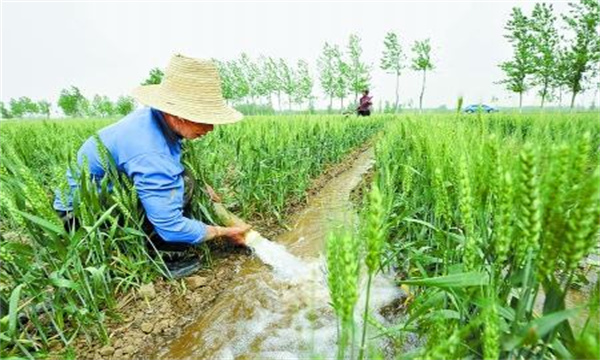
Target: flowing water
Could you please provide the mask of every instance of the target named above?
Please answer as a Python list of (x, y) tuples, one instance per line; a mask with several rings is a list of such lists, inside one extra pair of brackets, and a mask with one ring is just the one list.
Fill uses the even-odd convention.
[[(349, 198), (351, 190), (359, 184), (362, 175), (369, 170), (373, 162), (373, 150), (368, 150), (360, 155), (350, 168), (331, 181), (315, 196), (310, 199), (307, 208), (294, 219), (292, 230), (281, 235), (274, 242), (264, 239), (255, 231), (248, 235), (248, 245), (254, 249), (254, 256), (241, 265), (233, 282), (219, 297), (214, 305), (209, 309), (178, 338), (157, 355), (163, 359), (289, 359), (322, 357), (327, 358), (336, 357), (337, 321), (331, 307), (326, 278), (323, 251), (327, 234), (335, 226), (351, 228), (356, 226), (357, 217)], [(386, 323), (384, 319), (376, 311), (400, 297), (402, 292), (394, 284), (390, 275), (378, 275), (373, 281), (370, 308), (379, 321)], [(358, 323), (364, 300), (361, 296), (357, 307), (356, 316)]]

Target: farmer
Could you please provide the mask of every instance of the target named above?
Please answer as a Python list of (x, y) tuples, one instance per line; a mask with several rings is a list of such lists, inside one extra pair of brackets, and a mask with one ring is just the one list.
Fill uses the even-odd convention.
[(363, 92), (363, 96), (361, 97), (359, 101), (359, 105), (356, 110), (359, 117), (360, 116), (370, 116), (371, 112), (372, 102), (372, 97), (369, 96), (369, 91), (370, 90), (366, 89)]
[[(163, 258), (173, 277), (187, 276), (200, 268), (199, 257), (184, 257), (185, 250), (206, 241), (219, 237), (225, 237), (235, 244), (243, 244), (247, 227), (225, 227), (211, 226), (185, 216), (186, 208), (190, 200), (194, 181), (185, 175), (181, 161), (182, 139), (195, 139), (203, 136), (213, 130), (214, 125), (234, 123), (242, 119), (242, 114), (227, 106), (223, 101), (218, 70), (212, 62), (175, 55), (166, 70), (163, 82), (158, 85), (139, 86), (132, 94), (139, 102), (147, 106), (131, 113), (118, 122), (100, 130), (98, 134), (113, 159), (118, 170), (132, 179), (145, 212), (149, 236), (156, 249), (175, 252), (183, 256), (167, 256)], [(105, 174), (95, 137), (90, 137), (78, 151), (78, 162), (80, 166), (86, 157), (91, 176), (100, 180)], [(73, 192), (79, 184), (68, 170), (67, 179), (71, 188), (65, 204), (59, 191), (56, 192), (54, 207), (63, 219), (72, 218), (73, 202)]]

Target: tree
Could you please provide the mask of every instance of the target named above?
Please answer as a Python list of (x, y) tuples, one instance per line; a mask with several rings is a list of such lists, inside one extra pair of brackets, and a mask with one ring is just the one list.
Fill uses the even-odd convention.
[(49, 118), (50, 117), (51, 109), (51, 103), (45, 100), (39, 100), (37, 104), (39, 111), (40, 114), (46, 116), (46, 118)]
[(322, 53), (318, 59), (317, 64), (319, 71), (319, 80), (324, 93), (329, 97), (329, 109), (332, 108), (333, 99), (336, 94), (336, 76), (338, 63), (337, 63), (339, 55), (339, 49), (335, 46), (331, 46), (326, 41)]
[(92, 101), (91, 106), (91, 114), (94, 116), (105, 117), (113, 115), (115, 111), (114, 106), (110, 99), (106, 96), (95, 95)]
[(248, 94), (250, 97), (252, 103), (254, 104), (257, 96), (259, 96), (263, 92), (260, 88), (260, 70), (256, 63), (252, 61), (246, 53), (242, 53), (239, 61), (239, 65), (245, 77), (248, 84)]
[(162, 70), (158, 68), (154, 68), (150, 70), (148, 78), (143, 82), (142, 81), (141, 85), (154, 85), (159, 84), (161, 83), (164, 76), (164, 74)]
[(21, 97), (18, 99), (10, 99), (9, 105), (10, 107), (10, 112), (14, 117), (19, 118), (26, 116), (34, 115), (39, 112), (39, 108), (37, 103), (33, 102), (30, 98), (26, 97)]
[(228, 103), (234, 98), (233, 77), (227, 63), (219, 61), (220, 60), (212, 59), (218, 69), (219, 75), (221, 82), (221, 88), (223, 97), (226, 101)]
[(245, 98), (249, 94), (250, 90), (250, 85), (243, 70), (238, 61), (233, 60), (227, 62), (227, 66), (230, 72), (232, 81), (233, 99), (236, 100), (241, 100)]
[(277, 93), (280, 84), (278, 80), (277, 65), (275, 61), (270, 57), (266, 57), (262, 56), (259, 60), (259, 64), (261, 71), (261, 78), (260, 76), (261, 87), (267, 99), (268, 105), (272, 106), (272, 95)]
[(279, 72), (282, 83), (282, 92), (288, 96), (288, 107), (291, 112), (292, 109), (292, 97), (295, 91), (296, 87), (295, 74), (294, 69), (289, 66), (283, 58), (279, 58), (278, 68)]
[(431, 47), (429, 38), (422, 41), (416, 41), (413, 45), (412, 50), (414, 54), (412, 61), (411, 68), (416, 71), (423, 71), (422, 86), (419, 98), (419, 111), (422, 112), (422, 103), (426, 85), (426, 74), (428, 70), (433, 70), (434, 66), (431, 57)]
[(70, 89), (64, 89), (62, 90), (58, 100), (58, 105), (66, 116), (80, 116), (84, 115), (87, 111), (88, 102), (77, 87), (71, 85)]
[(600, 81), (597, 81), (594, 87), (594, 96), (591, 98), (593, 99), (591, 104), (590, 106), (590, 110), (594, 110), (597, 108), (595, 107), (600, 107), (600, 104), (598, 104), (596, 103), (598, 102), (600, 103), (600, 100), (598, 96), (600, 92)]
[(268, 82), (269, 98), (274, 92), (277, 96), (278, 104), (278, 110), (281, 111), (282, 110), (281, 103), (282, 81), (277, 61), (271, 57), (268, 57), (265, 62), (264, 67), (266, 82)]
[(9, 119), (13, 117), (9, 110), (5, 105), (4, 102), (0, 102), (0, 114), (2, 119)]
[(256, 64), (258, 74), (257, 83), (256, 93), (259, 98), (266, 98), (268, 106), (272, 107), (272, 101), (271, 96), (274, 90), (275, 82), (270, 71), (268, 59), (264, 55), (260, 55)]
[(399, 100), (399, 79), (401, 72), (405, 67), (404, 62), (406, 57), (398, 40), (397, 35), (393, 32), (388, 32), (385, 37), (384, 41), (385, 49), (384, 49), (381, 61), (380, 68), (390, 74), (394, 74), (396, 76), (395, 97), (395, 102), (394, 113), (398, 112)]
[(360, 39), (356, 34), (351, 34), (349, 40), (348, 48), (347, 48), (349, 60), (348, 63), (349, 90), (355, 94), (355, 103), (358, 102), (358, 94), (368, 88), (370, 79), (369, 66), (361, 61), (362, 49), (360, 43)]
[(597, 0), (581, 0), (579, 4), (569, 3), (571, 8), (568, 15), (562, 15), (568, 27), (573, 33), (573, 37), (570, 43), (564, 50), (563, 62), (561, 78), (564, 85), (568, 87), (572, 94), (570, 105), (572, 110), (575, 103), (576, 95), (584, 90), (584, 85), (587, 80), (593, 78), (597, 73), (596, 65), (600, 60), (600, 37), (598, 33), (600, 21), (600, 5)]
[(129, 96), (120, 96), (117, 100), (114, 107), (115, 112), (120, 115), (125, 116), (133, 111), (135, 107), (135, 103), (133, 98)]
[(15, 99), (11, 98), (9, 102), (10, 112), (15, 118), (21, 118), (23, 117), (25, 113), (25, 109), (23, 105), (19, 99)]
[(512, 60), (500, 64), (500, 67), (505, 73), (506, 78), (499, 83), (505, 84), (507, 90), (519, 94), (519, 111), (522, 112), (522, 97), (524, 92), (527, 91), (530, 85), (528, 78), (534, 71), (535, 65), (533, 61), (534, 53), (533, 41), (530, 26), (530, 21), (522, 12), (520, 8), (513, 7), (510, 19), (504, 29), (509, 33), (503, 37), (507, 38), (512, 45), (514, 51)]
[(342, 111), (344, 108), (344, 101), (345, 97), (349, 94), (349, 83), (350, 75), (349, 66), (343, 57), (338, 45), (331, 46), (331, 54), (334, 65), (333, 70), (333, 94), (335, 97), (340, 99), (340, 107)]
[(310, 102), (312, 95), (313, 81), (310, 75), (308, 64), (305, 60), (299, 60), (297, 64), (296, 78), (295, 81), (296, 85), (295, 94), (295, 102), (302, 104), (305, 100)]
[(557, 81), (557, 66), (558, 62), (557, 51), (560, 38), (555, 27), (555, 22), (556, 18), (553, 13), (553, 6), (542, 3), (536, 3), (531, 18), (531, 27), (535, 58), (534, 57), (533, 80), (533, 84), (541, 87), (538, 93), (541, 98), (541, 103), (540, 107), (543, 108), (545, 101), (554, 85)]

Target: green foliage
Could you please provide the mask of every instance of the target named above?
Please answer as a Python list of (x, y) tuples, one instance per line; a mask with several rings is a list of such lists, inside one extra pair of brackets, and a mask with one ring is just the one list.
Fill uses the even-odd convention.
[(154, 85), (159, 84), (161, 83), (164, 76), (164, 72), (159, 68), (154, 68), (150, 70), (150, 71), (147, 79), (142, 82), (141, 85)]
[(46, 116), (46, 118), (49, 118), (50, 116), (52, 106), (51, 103), (45, 100), (41, 100), (37, 102), (37, 106), (38, 104), (39, 114)]
[(58, 100), (58, 105), (66, 116), (74, 117), (77, 116), (82, 116), (87, 114), (88, 106), (87, 99), (83, 96), (78, 88), (72, 85), (69, 89), (64, 89), (62, 90)]
[(405, 67), (406, 56), (403, 51), (397, 35), (393, 32), (388, 32), (385, 37), (384, 42), (385, 48), (382, 55), (380, 66), (380, 68), (388, 73), (396, 75), (396, 85), (395, 92), (396, 98), (395, 103), (394, 112), (398, 112), (399, 102), (399, 79), (401, 72)]
[(588, 79), (593, 79), (598, 72), (597, 65), (600, 61), (600, 38), (598, 34), (600, 26), (600, 5), (597, 0), (580, 0), (580, 3), (569, 3), (571, 8), (569, 15), (563, 15), (563, 18), (572, 34), (571, 39), (562, 53), (561, 79), (563, 84), (568, 87), (572, 94), (570, 108), (574, 107), (576, 95), (584, 90), (584, 85)]
[(500, 64), (500, 68), (505, 72), (505, 79), (499, 82), (505, 85), (506, 89), (512, 92), (519, 94), (519, 108), (521, 111), (522, 105), (522, 94), (529, 89), (530, 85), (529, 76), (534, 73), (535, 65), (532, 59), (535, 59), (535, 49), (533, 44), (534, 40), (531, 30), (531, 20), (525, 16), (520, 8), (514, 7), (511, 13), (511, 17), (504, 28), (508, 32), (505, 36), (511, 44), (513, 48), (513, 58)]
[(9, 109), (5, 106), (4, 102), (0, 102), (0, 115), (2, 119), (8, 119), (12, 118), (12, 115)]
[(346, 233), (342, 234), (330, 235), (327, 241), (327, 277), (332, 301), (332, 305), (340, 321), (341, 325), (340, 336), (338, 346), (338, 359), (345, 359), (344, 354), (354, 327), (354, 310), (358, 297), (359, 263), (359, 256), (356, 250), (358, 245), (356, 238), (351, 234)]
[(406, 60), (406, 56), (403, 51), (400, 43), (399, 42), (397, 34), (393, 32), (388, 32), (385, 37), (384, 42), (385, 48), (383, 52), (380, 64), (380, 68), (385, 71), (392, 74), (399, 76), (401, 72), (405, 67), (404, 61)]
[(18, 99), (10, 99), (9, 106), (10, 104), (10, 113), (13, 117), (20, 118), (27, 116), (31, 116), (36, 114), (39, 112), (39, 108), (38, 104), (27, 97), (21, 97)]
[(122, 116), (125, 116), (131, 112), (135, 109), (135, 101), (132, 97), (128, 96), (120, 96), (114, 105), (114, 113), (118, 114)]
[(533, 10), (530, 22), (535, 58), (532, 84), (540, 87), (538, 93), (541, 98), (541, 107), (543, 108), (545, 100), (550, 94), (551, 89), (557, 84), (559, 75), (557, 72), (559, 59), (557, 55), (558, 47), (560, 39), (555, 24), (556, 18), (553, 13), (553, 4), (548, 5), (544, 3), (536, 3)]
[[(3, 307), (10, 302), (10, 316), (1, 320), (2, 356), (39, 357), (59, 342), (68, 347), (76, 334), (108, 341), (105, 324), (120, 297), (141, 284), (151, 281), (158, 276), (166, 276), (161, 259), (150, 255), (142, 225), (143, 216), (135, 189), (130, 180), (117, 172), (104, 146), (95, 138), (103, 167), (108, 170), (106, 177), (99, 181), (91, 180), (84, 164), (80, 169), (75, 163), (75, 152), (83, 142), (100, 128), (110, 124), (109, 120), (64, 120), (37, 122), (5, 122), (0, 129), (0, 174), (0, 261), (0, 300)], [(371, 137), (382, 126), (382, 119), (341, 121), (339, 117), (297, 117), (283, 118), (277, 117), (249, 118), (239, 124), (217, 128), (200, 141), (185, 142), (183, 163), (198, 179), (212, 185), (237, 214), (249, 220), (266, 217), (280, 220), (290, 202), (303, 201), (313, 178), (317, 176), (328, 166), (339, 161), (350, 151)], [(79, 229), (66, 230), (52, 207), (53, 191), (68, 188), (64, 175), (67, 167), (75, 174), (80, 188), (75, 197), (74, 213), (80, 224)], [(200, 193), (196, 195), (192, 211), (195, 218), (210, 223), (208, 200)], [(13, 320), (18, 314), (23, 314), (23, 325)]]
[(294, 97), (294, 102), (301, 104), (306, 101), (310, 101), (312, 97), (313, 81), (309, 71), (308, 63), (303, 60), (299, 60), (297, 64), (295, 84), (296, 86)]
[(423, 77), (422, 82), (422, 86), (419, 99), (419, 110), (422, 111), (422, 103), (426, 85), (426, 74), (428, 70), (433, 70), (435, 66), (431, 57), (431, 48), (430, 39), (426, 39), (421, 41), (415, 41), (412, 47), (413, 57), (411, 60), (411, 69), (418, 71), (422, 71)]
[(319, 72), (319, 79), (321, 87), (325, 95), (329, 97), (329, 108), (332, 108), (333, 99), (336, 95), (335, 87), (336, 85), (336, 75), (337, 59), (339, 56), (340, 51), (336, 44), (332, 46), (327, 41), (324, 45), (322, 52), (317, 61), (317, 65)]
[(413, 44), (412, 49), (414, 55), (411, 61), (411, 68), (416, 71), (434, 70), (434, 65), (431, 58), (431, 48), (430, 39), (426, 39), (421, 41), (417, 41)]
[(248, 91), (248, 95), (254, 103), (256, 97), (262, 94), (260, 79), (261, 75), (261, 70), (257, 64), (245, 53), (242, 53), (239, 60), (239, 64), (242, 72), (244, 75), (249, 88)]
[(296, 75), (294, 69), (288, 65), (286, 61), (282, 58), (280, 58), (278, 64), (278, 71), (281, 81), (281, 86), (282, 92), (288, 96), (288, 109), (291, 110), (293, 101), (292, 98), (295, 92), (297, 84), (296, 83)]
[(221, 82), (221, 89), (223, 97), (226, 101), (231, 101), (234, 97), (233, 89), (234, 85), (233, 82), (233, 78), (229, 68), (228, 67), (226, 62), (223, 62), (216, 59), (212, 59), (218, 69)]
[(600, 126), (594, 113), (589, 114), (524, 116), (488, 115), (469, 117), (462, 115), (422, 117), (387, 123), (377, 147), (375, 178), (387, 179), (382, 201), (391, 205), (385, 221), (387, 243), (384, 257), (391, 266), (398, 269), (399, 283), (408, 286), (414, 299), (407, 307), (405, 319), (381, 332), (387, 336), (402, 337), (410, 333), (422, 337), (422, 346), (410, 358), (576, 358), (574, 354), (589, 356), (598, 351), (596, 312), (582, 313), (580, 307), (596, 309), (597, 298), (574, 305), (567, 301), (573, 279), (583, 277), (587, 259), (598, 243), (600, 210)]
[(463, 96), (459, 96), (457, 100), (457, 104), (456, 109), (457, 114), (459, 114), (461, 113), (464, 101), (464, 100)]
[(349, 93), (350, 71), (350, 66), (343, 57), (341, 52), (338, 51), (335, 55), (334, 80), (334, 92), (336, 97), (340, 99), (340, 109), (344, 111), (344, 100)]
[(112, 115), (116, 112), (113, 104), (110, 99), (106, 96), (95, 95), (90, 105), (91, 109), (90, 110), (90, 115), (96, 117), (107, 117)]
[(355, 94), (354, 102), (356, 103), (358, 99), (358, 94), (359, 94), (366, 89), (368, 89), (371, 77), (370, 74), (370, 66), (365, 63), (361, 60), (362, 53), (363, 51), (360, 42), (361, 40), (359, 36), (355, 34), (350, 34), (347, 50), (348, 59), (347, 63), (348, 67), (348, 81), (349, 91)]

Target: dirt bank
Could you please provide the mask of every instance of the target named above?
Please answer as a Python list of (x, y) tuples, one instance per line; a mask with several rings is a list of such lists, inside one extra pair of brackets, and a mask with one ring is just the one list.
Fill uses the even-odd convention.
[[(193, 276), (179, 281), (168, 281), (160, 280), (145, 286), (140, 291), (130, 293), (122, 297), (116, 310), (117, 316), (107, 321), (107, 326), (110, 342), (103, 345), (97, 338), (91, 341), (82, 336), (73, 342), (77, 359), (149, 359), (156, 353), (156, 349), (181, 334), (182, 330), (212, 304), (219, 294), (226, 288), (239, 270), (240, 265), (250, 253), (247, 249), (232, 246), (222, 243), (217, 243), (211, 246), (214, 263), (212, 268), (202, 270)], [(307, 192), (309, 196), (315, 194), (329, 181), (348, 168), (358, 156), (372, 145), (368, 142), (345, 157), (343, 161), (326, 169), (323, 174), (313, 181)], [(273, 238), (280, 233), (286, 230), (285, 225), (280, 225), (275, 218), (249, 220), (259, 232), (269, 238)], [(306, 200), (289, 202), (283, 218), (288, 219), (297, 212), (303, 210)], [(51, 359), (65, 359), (64, 349), (58, 347), (52, 350)]]

